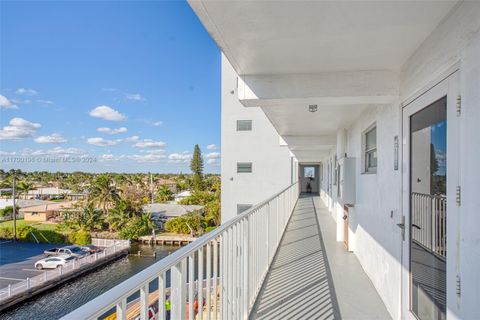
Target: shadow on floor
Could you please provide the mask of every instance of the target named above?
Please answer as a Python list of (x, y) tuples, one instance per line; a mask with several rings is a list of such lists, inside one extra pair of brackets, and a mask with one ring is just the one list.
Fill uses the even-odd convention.
[(251, 313), (250, 319), (341, 319), (332, 278), (329, 267), (311, 195), (302, 195), (299, 200), (292, 216), (266, 279)]

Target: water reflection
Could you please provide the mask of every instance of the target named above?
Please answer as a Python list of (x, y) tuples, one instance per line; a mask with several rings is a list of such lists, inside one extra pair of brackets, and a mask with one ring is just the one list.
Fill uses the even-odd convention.
[[(119, 284), (128, 278), (146, 268), (179, 248), (175, 246), (155, 246), (133, 245), (131, 252), (136, 253), (139, 249), (142, 253), (142, 257), (132, 255), (118, 260), (110, 264), (71, 282), (63, 285), (51, 291), (45, 293), (31, 300), (19, 305), (15, 308), (5, 312), (0, 315), (0, 320), (11, 319), (25, 319), (46, 320), (57, 319), (67, 314), (89, 301)], [(152, 257), (154, 252), (156, 252), (157, 258)]]

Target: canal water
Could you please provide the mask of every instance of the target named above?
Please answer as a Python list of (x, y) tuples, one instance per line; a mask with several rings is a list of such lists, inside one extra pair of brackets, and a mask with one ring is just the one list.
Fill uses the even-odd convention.
[[(131, 249), (131, 253), (136, 253), (140, 250), (142, 254), (142, 258), (132, 254), (127, 257), (122, 258), (81, 277), (42, 294), (36, 297), (0, 314), (0, 320), (12, 319), (39, 320), (49, 320), (58, 319), (105, 292), (137, 273), (178, 249), (178, 246), (153, 246), (134, 244)], [(156, 252), (156, 258), (152, 257), (154, 252)]]

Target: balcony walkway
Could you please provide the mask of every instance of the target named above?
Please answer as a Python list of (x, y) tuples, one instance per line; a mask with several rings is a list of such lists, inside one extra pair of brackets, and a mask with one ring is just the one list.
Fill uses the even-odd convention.
[(250, 319), (360, 319), (370, 320), (377, 319), (392, 319), (370, 280), (363, 270), (354, 254), (345, 251), (342, 244), (335, 241), (336, 226), (327, 209), (322, 203), (318, 196), (301, 196), (286, 230), (268, 274), (251, 313)]

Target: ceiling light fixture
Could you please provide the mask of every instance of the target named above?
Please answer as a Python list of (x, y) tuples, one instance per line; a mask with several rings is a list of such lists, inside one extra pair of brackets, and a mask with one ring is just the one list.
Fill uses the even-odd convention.
[(311, 105), (309, 105), (309, 112), (316, 112), (318, 110), (318, 106), (315, 104)]

